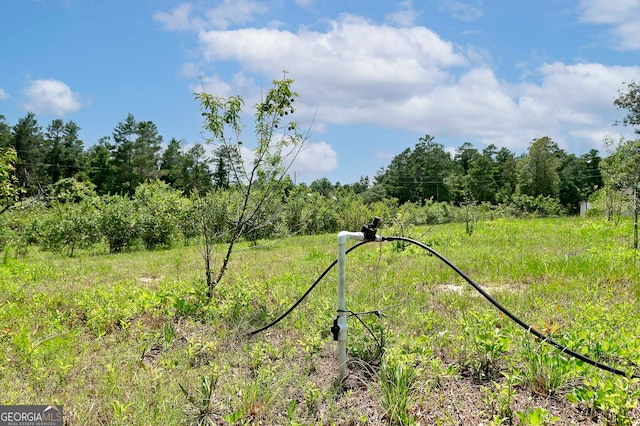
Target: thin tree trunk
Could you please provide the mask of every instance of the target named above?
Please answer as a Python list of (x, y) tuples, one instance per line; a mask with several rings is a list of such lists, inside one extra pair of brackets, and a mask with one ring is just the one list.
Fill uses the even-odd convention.
[(636, 179), (634, 183), (634, 249), (638, 250), (638, 179), (636, 176)]
[(234, 244), (237, 238), (234, 237), (228, 246), (227, 251), (222, 264), (215, 281), (213, 284), (215, 286), (223, 277), (226, 271), (231, 255), (233, 251)]
[(205, 267), (207, 287), (207, 296), (210, 300), (212, 298), (214, 285), (213, 284), (212, 279), (211, 262), (211, 258), (210, 251), (206, 248), (207, 252), (204, 256), (205, 262)]

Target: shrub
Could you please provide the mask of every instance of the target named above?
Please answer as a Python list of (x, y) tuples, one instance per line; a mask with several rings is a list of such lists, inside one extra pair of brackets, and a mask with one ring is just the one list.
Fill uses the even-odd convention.
[(305, 233), (310, 234), (318, 234), (338, 231), (338, 212), (336, 208), (337, 199), (330, 197), (325, 197), (318, 193), (313, 192), (308, 194), (302, 213), (302, 221)]
[(139, 185), (136, 189), (133, 199), (138, 215), (138, 227), (139, 234), (146, 248), (153, 248), (161, 246), (169, 246), (175, 240), (179, 233), (179, 223), (181, 218), (180, 205), (181, 195), (179, 191), (173, 189), (166, 183), (159, 181), (154, 181)]
[(133, 202), (128, 198), (118, 195), (102, 196), (99, 205), (98, 228), (109, 244), (109, 249), (110, 253), (121, 252), (126, 248), (131, 246), (138, 237), (139, 233), (138, 220), (137, 213)]
[(83, 200), (94, 197), (96, 195), (94, 183), (89, 182), (79, 181), (74, 178), (65, 178), (56, 182), (52, 187), (51, 195), (53, 202), (64, 203), (77, 203)]
[(4, 217), (0, 216), (0, 249), (4, 249), (7, 245), (9, 241), (15, 239), (15, 236), (11, 229), (8, 225), (7, 221)]
[(424, 213), (424, 223), (429, 225), (447, 223), (451, 222), (455, 220), (455, 207), (446, 202), (436, 202), (431, 199), (426, 201), (423, 209)]
[(58, 201), (53, 203), (49, 212), (45, 217), (43, 221), (41, 233), (40, 244), (46, 249), (57, 251), (66, 250), (67, 256), (73, 256), (75, 248), (86, 248), (98, 241), (100, 236), (98, 228), (98, 222), (96, 216), (97, 210), (95, 206), (95, 199), (88, 198), (76, 203), (70, 203), (60, 204)]
[(563, 213), (563, 209), (558, 199), (548, 196), (537, 195), (537, 197), (521, 194), (513, 194), (510, 204), (512, 205), (517, 216), (524, 214), (529, 214), (541, 217), (559, 215)]

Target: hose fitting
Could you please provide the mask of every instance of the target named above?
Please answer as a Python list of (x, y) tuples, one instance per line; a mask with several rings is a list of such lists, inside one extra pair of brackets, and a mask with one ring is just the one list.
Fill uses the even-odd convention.
[(380, 221), (379, 217), (374, 217), (372, 221), (369, 225), (363, 225), (361, 229), (362, 234), (363, 233), (364, 237), (364, 241), (376, 241), (376, 230)]

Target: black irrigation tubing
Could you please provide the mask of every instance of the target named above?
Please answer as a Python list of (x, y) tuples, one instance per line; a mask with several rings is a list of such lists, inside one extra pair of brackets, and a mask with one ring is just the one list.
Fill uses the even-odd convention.
[[(337, 259), (332, 262), (301, 297), (285, 312), (279, 317), (275, 320), (268, 324), (256, 330), (247, 333), (248, 336), (252, 336), (256, 334), (260, 333), (270, 328), (275, 325), (291, 313), (308, 295), (326, 275), (337, 263)], [(346, 250), (345, 254), (347, 254), (358, 247), (359, 247), (371, 241), (362, 241)]]
[(379, 340), (371, 328), (359, 317), (362, 315), (373, 314), (377, 316), (380, 321), (382, 316), (386, 316), (382, 312), (378, 311), (356, 312), (358, 313), (348, 310), (338, 310), (339, 313), (345, 313), (356, 318), (369, 333), (372, 337), (376, 343), (377, 353), (371, 360), (365, 361), (367, 364), (371, 364), (382, 355), (383, 351), (384, 339), (383, 329), (381, 327), (381, 339)]
[(572, 350), (561, 344), (550, 337), (545, 335), (523, 321), (512, 313), (493, 298), (479, 285), (475, 282), (446, 258), (427, 245), (415, 240), (404, 237), (383, 237), (381, 241), (403, 241), (414, 244), (426, 250), (433, 255), (437, 257), (459, 275), (486, 299), (500, 311), (524, 329), (544, 342), (569, 355), (579, 360), (605, 371), (618, 375), (633, 378), (640, 378), (638, 374), (629, 374), (624, 371), (599, 362)]
[[(449, 260), (439, 253), (427, 245), (419, 241), (404, 237), (391, 236), (389, 237), (382, 237), (382, 241), (402, 241), (414, 244), (427, 251), (438, 258), (453, 270), (460, 276), (487, 300), (510, 319), (525, 330), (539, 339), (566, 354), (595, 367), (614, 374), (630, 378), (640, 378), (638, 373), (630, 374), (624, 371), (599, 362), (577, 352), (569, 348), (540, 332), (530, 325), (521, 320), (488, 294), (480, 285), (476, 283)], [(291, 313), (308, 295), (326, 275), (337, 263), (337, 258), (327, 268), (316, 280), (310, 287), (290, 308), (274, 321), (254, 331), (247, 333), (250, 336), (260, 333), (275, 325)], [(346, 250), (346, 254), (371, 241), (362, 241)]]

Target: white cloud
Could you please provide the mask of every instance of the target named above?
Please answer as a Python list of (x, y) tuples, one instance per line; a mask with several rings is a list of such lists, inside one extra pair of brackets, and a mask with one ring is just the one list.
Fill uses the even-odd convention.
[(439, 0), (439, 9), (449, 13), (455, 18), (464, 21), (473, 21), (482, 17), (484, 13), (482, 7), (482, 2), (478, 0), (474, 1), (443, 0), (442, 0)]
[[(251, 91), (255, 86), (255, 82), (252, 78), (248, 77), (243, 73), (239, 72), (234, 75), (231, 82), (227, 82), (225, 81), (215, 74), (207, 76), (202, 73), (198, 73), (199, 83), (190, 85), (189, 88), (192, 93), (197, 93), (204, 92), (218, 96), (227, 98), (231, 96), (235, 95), (239, 92), (243, 93)], [(248, 100), (247, 104), (250, 105), (258, 101)]]
[(264, 4), (256, 1), (246, 0), (224, 0), (221, 4), (211, 9), (206, 12), (209, 22), (216, 28), (226, 29), (233, 24), (240, 24), (252, 22), (255, 16), (267, 13), (270, 9)]
[(640, 49), (640, 3), (636, 0), (580, 0), (579, 6), (580, 20), (587, 23), (608, 25), (614, 38), (613, 47), (620, 50), (636, 50)]
[(444, 83), (451, 78), (446, 69), (467, 66), (467, 60), (452, 44), (442, 40), (432, 31), (423, 27), (397, 28), (376, 25), (362, 18), (344, 14), (338, 20), (330, 22), (326, 32), (302, 30), (296, 33), (281, 30), (262, 28), (249, 28), (231, 31), (212, 31), (200, 33), (201, 52), (205, 61), (236, 61), (245, 72), (273, 78), (285, 68), (296, 81), (295, 87), (303, 96), (297, 112), (313, 115), (318, 107), (318, 121), (341, 122), (363, 122), (373, 119), (365, 113), (373, 108), (379, 109), (390, 102), (400, 102), (415, 93), (416, 89), (423, 91)]
[[(630, 81), (640, 75), (640, 67), (617, 67), (594, 63), (567, 64), (559, 62), (544, 64), (520, 82), (508, 82), (498, 79), (492, 68), (492, 59), (481, 50), (470, 47), (461, 48), (441, 38), (428, 28), (416, 26), (398, 28), (374, 23), (359, 16), (343, 15), (329, 22), (324, 29), (289, 31), (272, 28), (250, 28), (198, 32), (202, 64), (210, 67), (221, 61), (236, 63), (240, 71), (231, 78), (222, 78), (213, 72), (206, 82), (208, 91), (225, 96), (242, 92), (246, 100), (259, 98), (258, 82), (279, 77), (284, 68), (295, 81), (294, 89), (302, 95), (296, 103), (296, 119), (303, 125), (312, 123), (314, 132), (333, 124), (368, 124), (401, 129), (448, 138), (503, 146), (521, 153), (533, 138), (548, 135), (570, 152), (578, 153), (593, 148), (600, 149), (603, 135), (626, 130), (610, 126), (623, 115), (612, 104), (623, 81)], [(337, 156), (332, 156), (326, 144), (314, 147), (325, 150), (315, 155), (324, 164), (337, 164)], [(464, 9), (461, 2), (444, 2), (451, 10)], [(480, 2), (464, 4), (478, 9), (473, 16), (481, 16)]]
[(545, 64), (538, 70), (543, 79), (541, 85), (525, 84), (521, 86), (521, 96), (534, 98), (553, 112), (557, 120), (571, 116), (573, 122), (585, 124), (592, 123), (611, 111), (617, 92), (621, 87), (623, 81), (631, 79), (638, 72), (639, 68), (629, 67), (612, 67), (594, 63), (585, 63), (570, 65), (559, 62), (549, 64)]
[[(253, 21), (256, 16), (266, 14), (269, 10), (265, 4), (256, 1), (248, 0), (224, 0), (215, 7), (197, 11), (191, 3), (182, 3), (175, 7), (170, 13), (159, 11), (154, 14), (154, 19), (162, 24), (166, 30), (181, 31), (185, 31), (192, 30), (199, 31), (212, 28), (221, 29), (226, 29), (235, 24), (245, 24)], [(205, 17), (197, 16), (191, 16), (195, 14), (201, 14)]]
[(10, 97), (8, 93), (2, 88), (0, 88), (0, 100), (4, 100), (9, 98)]
[(203, 92), (216, 95), (216, 96), (227, 97), (234, 95), (234, 90), (230, 84), (224, 81), (215, 75), (209, 76), (199, 75), (200, 81), (201, 82), (190, 85), (189, 88), (192, 93), (201, 93)]
[(517, 151), (525, 150), (532, 138), (548, 135), (571, 152), (580, 152), (590, 148), (600, 148), (602, 140), (601, 135), (613, 133), (612, 123), (616, 120), (616, 112), (613, 103), (622, 81), (627, 81), (640, 72), (640, 67), (608, 67), (601, 64), (574, 64), (555, 63), (542, 66), (537, 72), (540, 83), (525, 82), (512, 84), (499, 81), (490, 68), (472, 68), (455, 81), (441, 85), (429, 91), (417, 91), (415, 96), (401, 103), (393, 104), (383, 114), (380, 110), (376, 116), (381, 122), (390, 126), (398, 123), (400, 127), (463, 139), (479, 141), (485, 144), (493, 143)]
[(24, 96), (25, 100), (23, 104), (23, 109), (39, 114), (48, 114), (61, 116), (78, 110), (83, 106), (79, 99), (79, 95), (73, 92), (68, 85), (61, 81), (48, 79), (30, 81), (24, 91)]
[(335, 170), (338, 166), (338, 155), (328, 143), (323, 142), (317, 143), (307, 143), (300, 151), (297, 155), (289, 171), (289, 175), (295, 175), (307, 179), (313, 179), (321, 177)]
[(164, 25), (165, 29), (175, 31), (198, 30), (204, 28), (204, 21), (200, 18), (193, 18), (190, 16), (193, 9), (193, 5), (186, 3), (182, 3), (175, 7), (170, 13), (159, 11), (154, 14), (154, 19)]
[(196, 79), (200, 77), (205, 74), (201, 69), (199, 64), (194, 62), (188, 62), (183, 65), (180, 74), (182, 77), (190, 79)]
[(418, 15), (413, 6), (412, 0), (406, 0), (398, 3), (396, 11), (385, 16), (385, 20), (386, 22), (400, 26), (413, 26)]

